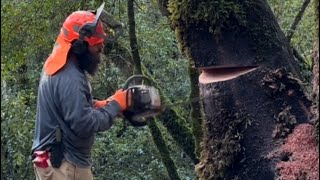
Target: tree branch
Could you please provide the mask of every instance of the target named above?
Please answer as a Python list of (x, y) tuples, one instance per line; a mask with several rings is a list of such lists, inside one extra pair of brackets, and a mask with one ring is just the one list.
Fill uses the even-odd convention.
[(299, 23), (300, 22), (307, 7), (310, 2), (310, 0), (305, 0), (302, 5), (299, 12), (298, 13), (295, 18), (293, 23), (287, 33), (287, 37), (289, 44), (290, 42), (292, 37)]
[(132, 50), (132, 54), (134, 65), (134, 74), (142, 74), (141, 69), (141, 65), (139, 52), (137, 47), (138, 47), (137, 39), (135, 31), (135, 27), (134, 10), (133, 0), (128, 0), (128, 18), (129, 32), (130, 46)]

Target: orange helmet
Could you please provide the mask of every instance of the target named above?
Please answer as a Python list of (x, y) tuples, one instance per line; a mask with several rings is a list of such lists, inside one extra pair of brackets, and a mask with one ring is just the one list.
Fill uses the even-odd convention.
[[(75, 11), (77, 12), (73, 12), (70, 16), (69, 15), (63, 24), (60, 35), (64, 38), (63, 39), (69, 42), (79, 39), (80, 35), (79, 34), (80, 29), (86, 24), (88, 23), (92, 23), (95, 21), (96, 15), (88, 11)], [(84, 40), (86, 41), (92, 46), (96, 44), (98, 44), (104, 41), (101, 37), (105, 36), (105, 33), (103, 29), (103, 25), (101, 21), (99, 21), (96, 28), (96, 34), (89, 38), (87, 37), (86, 36)]]
[[(103, 43), (106, 37), (106, 33), (104, 31), (102, 22), (100, 20), (96, 21), (96, 15), (88, 11), (77, 11), (69, 15), (63, 24), (55, 44), (52, 52), (46, 61), (44, 67), (45, 72), (49, 75), (53, 75), (55, 73), (64, 66), (67, 60), (67, 55), (74, 40), (82, 39), (87, 42), (91, 46), (98, 44)], [(93, 23), (97, 23), (93, 33), (88, 32), (84, 37), (81, 32), (88, 30), (82, 27), (84, 27), (89, 25)]]

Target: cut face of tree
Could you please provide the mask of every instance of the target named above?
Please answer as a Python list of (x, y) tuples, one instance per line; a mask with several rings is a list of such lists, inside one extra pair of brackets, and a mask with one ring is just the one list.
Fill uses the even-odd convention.
[(216, 66), (212, 66), (214, 67), (204, 68), (200, 68), (202, 72), (199, 77), (199, 82), (203, 84), (205, 84), (223, 81), (229, 80), (245, 74), (250, 72), (256, 69), (258, 67), (256, 66), (250, 66), (240, 67), (242, 66), (237, 67), (233, 67), (225, 66), (227, 67)]
[(168, 5), (171, 15), (171, 20), (180, 44), (181, 49), (194, 63), (197, 68), (204, 69), (199, 77), (201, 97), (207, 97), (203, 99), (205, 118), (203, 125), (204, 134), (200, 161), (195, 168), (200, 179), (275, 179), (282, 176), (276, 173), (280, 172), (276, 164), (287, 159), (280, 156), (267, 156), (272, 152), (277, 151), (289, 135), (293, 132), (296, 125), (305, 123), (309, 121), (311, 101), (306, 96), (299, 80), (300, 76), (298, 63), (294, 60), (290, 47), (270, 8), (265, 0), (231, 1), (209, 1), (171, 0)]

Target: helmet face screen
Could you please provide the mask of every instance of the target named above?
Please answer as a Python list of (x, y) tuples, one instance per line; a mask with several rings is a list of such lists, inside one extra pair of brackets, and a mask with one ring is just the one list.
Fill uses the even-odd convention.
[[(85, 37), (90, 38), (93, 36), (96, 38), (101, 37), (103, 40), (105, 37), (105, 33), (103, 29), (103, 24), (99, 21), (101, 13), (102, 13), (104, 6), (105, 3), (103, 2), (97, 10), (95, 14), (95, 18), (93, 22), (85, 23), (81, 28), (79, 31), (79, 37), (80, 39), (85, 38)], [(89, 41), (89, 44), (91, 44), (94, 42), (90, 43)]]
[(100, 18), (100, 16), (104, 8), (105, 2), (103, 2), (97, 10), (96, 13), (96, 17), (94, 23), (96, 26), (97, 24), (97, 23)]

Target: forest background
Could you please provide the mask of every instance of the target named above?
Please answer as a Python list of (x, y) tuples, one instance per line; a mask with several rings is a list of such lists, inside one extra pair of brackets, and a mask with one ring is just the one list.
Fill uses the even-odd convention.
[[(46, 58), (50, 53), (56, 37), (64, 20), (69, 13), (81, 9), (96, 9), (103, 1), (79, 1), (75, 0), (65, 1), (61, 0), (53, 1), (36, 1), (21, 0), (17, 1), (1, 1), (1, 175), (2, 179), (34, 179), (30, 153), (34, 132), (35, 114), (38, 83), (43, 64)], [(135, 29), (143, 72), (156, 81), (161, 90), (168, 100), (173, 103), (182, 102), (189, 98), (191, 85), (189, 73), (189, 64), (187, 58), (180, 52), (178, 42), (167, 18), (160, 13), (158, 1), (154, 0), (135, 0), (134, 5)], [(168, 171), (163, 162), (165, 161), (153, 139), (149, 126), (137, 128), (128, 125), (123, 133), (123, 124), (120, 119), (108, 132), (98, 133), (93, 151), (94, 164), (92, 169), (96, 179), (170, 179)], [(304, 79), (303, 84), (311, 93), (312, 87), (313, 50), (317, 35), (318, 23), (315, 19), (315, 5), (312, 1), (290, 0), (284, 1), (270, 0), (268, 1), (283, 31), (287, 35), (293, 34), (290, 42), (296, 58), (300, 64)], [(106, 52), (98, 74), (90, 79), (93, 89), (93, 96), (99, 99), (104, 99), (118, 89), (133, 72), (132, 51), (131, 52), (128, 18), (128, 1), (124, 0), (106, 1), (105, 9), (119, 21), (125, 24), (124, 32), (117, 43), (106, 45)], [(156, 120), (156, 124), (160, 131), (170, 156), (176, 167), (176, 171), (181, 179), (195, 179), (194, 162), (176, 142), (163, 125)], [(184, 104), (176, 107), (176, 111), (185, 119), (185, 126), (190, 127), (190, 104)], [(296, 28), (290, 31), (304, 2), (307, 5)]]

